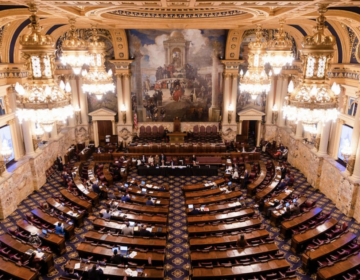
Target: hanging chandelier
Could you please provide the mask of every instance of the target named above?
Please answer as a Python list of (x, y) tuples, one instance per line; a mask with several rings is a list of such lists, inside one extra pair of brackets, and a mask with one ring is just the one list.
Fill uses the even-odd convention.
[[(35, 4), (29, 4), (29, 11), (31, 12), (29, 28), (31, 32), (20, 37), (20, 43), (22, 47), (22, 57), (26, 62), (28, 73), (27, 83), (23, 85), (17, 83), (15, 87), (16, 93), (16, 114), (20, 122), (29, 120), (41, 125), (46, 125), (51, 132), (53, 124), (57, 121), (65, 122), (67, 118), (73, 116), (73, 109), (71, 105), (71, 100), (70, 93), (71, 89), (69, 84), (65, 85), (62, 81), (60, 88), (54, 81), (54, 55), (55, 51), (53, 38), (49, 35), (42, 35), (38, 17), (36, 16), (37, 10)], [(51, 123), (51, 129), (48, 127)]]
[(286, 34), (283, 29), (284, 20), (280, 20), (280, 27), (277, 32), (274, 36), (274, 39), (270, 40), (267, 45), (267, 53), (265, 57), (265, 63), (269, 63), (273, 70), (275, 75), (278, 75), (281, 71), (283, 66), (287, 65), (287, 64), (291, 65), (294, 59), (292, 51), (292, 41), (286, 38)]
[(262, 35), (261, 25), (257, 25), (255, 41), (249, 43), (248, 48), (249, 48), (248, 61), (248, 69), (244, 76), (243, 70), (240, 71), (240, 91), (249, 93), (252, 99), (256, 100), (259, 95), (270, 90), (270, 85), (271, 81), (270, 78), (272, 74), (271, 70), (268, 75), (264, 68), (266, 49), (267, 42), (262, 40), (263, 36)]
[(103, 96), (108, 92), (115, 92), (115, 86), (113, 82), (112, 72), (111, 69), (107, 73), (104, 65), (105, 57), (105, 43), (99, 40), (96, 28), (93, 28), (92, 32), (91, 41), (88, 46), (88, 51), (90, 56), (89, 73), (85, 70), (81, 73), (84, 77), (82, 88), (84, 92), (95, 95), (98, 100), (101, 100)]
[(336, 121), (338, 114), (337, 105), (340, 92), (340, 87), (335, 84), (330, 88), (328, 78), (326, 74), (329, 67), (330, 60), (333, 58), (335, 39), (334, 35), (325, 35), (326, 28), (325, 23), (326, 19), (324, 14), (327, 10), (325, 5), (319, 5), (318, 11), (320, 15), (317, 19), (317, 24), (314, 30), (314, 35), (305, 36), (302, 43), (301, 55), (303, 59), (304, 67), (303, 75), (297, 87), (293, 90), (289, 87), (288, 92), (287, 105), (283, 107), (284, 114), (284, 118), (294, 122), (303, 121), (304, 130), (309, 132), (314, 131), (314, 127), (320, 122), (324, 124), (329, 121)]
[(70, 25), (69, 36), (67, 39), (63, 41), (62, 48), (62, 54), (60, 59), (63, 65), (67, 65), (71, 66), (73, 71), (75, 75), (80, 75), (83, 65), (89, 65), (91, 59), (89, 54), (87, 50), (87, 42), (79, 37), (76, 30), (75, 25), (75, 19), (70, 19), (69, 21)]

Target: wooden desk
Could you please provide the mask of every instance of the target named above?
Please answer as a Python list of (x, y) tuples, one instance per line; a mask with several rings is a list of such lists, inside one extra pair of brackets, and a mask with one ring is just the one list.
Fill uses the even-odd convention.
[[(109, 245), (94, 245), (87, 243), (83, 242), (78, 245), (76, 249), (78, 253), (80, 258), (86, 258), (89, 256), (93, 256), (94, 260), (100, 260), (107, 259), (107, 263), (110, 263), (110, 260), (113, 255), (112, 249), (113, 247)], [(153, 265), (163, 265), (165, 256), (164, 253), (152, 252), (146, 252), (134, 251), (137, 253), (135, 257), (131, 258), (132, 257), (125, 257), (124, 262), (129, 261), (139, 263), (139, 264), (148, 263), (148, 259), (151, 258)], [(134, 250), (130, 250), (127, 254), (131, 254)]]
[[(130, 211), (143, 213), (158, 214), (168, 214), (168, 207), (150, 206), (142, 205), (138, 205), (130, 203), (123, 203), (120, 201), (115, 201), (112, 203), (116, 205), (118, 209)], [(111, 201), (107, 201), (106, 204), (109, 205)]]
[(74, 180), (75, 185), (79, 192), (86, 197), (92, 200), (93, 204), (93, 206), (95, 206), (99, 205), (99, 195), (96, 193), (85, 188), (85, 186), (83, 185), (81, 180)]
[[(145, 205), (148, 199), (148, 198), (143, 196), (131, 194), (130, 196), (131, 198), (130, 204), (132, 202), (136, 203), (143, 204)], [(154, 202), (154, 206), (168, 206), (169, 204), (169, 199), (156, 199)], [(114, 195), (120, 199), (123, 195), (123, 193), (118, 192), (114, 192)]]
[(292, 219), (288, 221), (285, 221), (281, 223), (280, 237), (285, 239), (286, 238), (292, 235), (291, 229), (293, 229), (303, 224), (308, 222), (312, 219), (319, 215), (322, 211), (322, 209), (318, 207), (316, 207), (311, 209), (309, 210), (311, 211), (302, 213), (301, 215)]
[(229, 224), (210, 225), (202, 226), (190, 225), (188, 228), (188, 232), (190, 236), (192, 236), (196, 234), (206, 233), (206, 234), (210, 233), (223, 232), (242, 230), (249, 228), (258, 228), (261, 224), (261, 220), (259, 219), (250, 219), (243, 222), (237, 222)]
[(187, 133), (175, 132), (171, 133), (167, 133), (168, 138), (169, 136), (170, 142), (171, 143), (184, 143), (184, 139), (187, 135)]
[[(282, 219), (283, 213), (282, 215), (281, 211), (285, 211), (285, 206), (281, 208), (276, 210), (272, 211), (270, 219), (271, 225), (271, 226), (275, 226), (274, 227), (279, 225)], [(297, 202), (299, 207), (300, 207), (307, 201), (307, 197), (303, 196), (297, 200)]]
[(257, 193), (255, 197), (255, 201), (259, 202), (259, 201), (263, 200), (266, 196), (270, 195), (273, 191), (275, 191), (279, 184), (281, 180), (281, 170), (278, 168), (276, 168), (275, 171), (275, 175), (270, 184), (265, 188), (261, 191)]
[(271, 197), (271, 199), (270, 199), (264, 203), (263, 211), (262, 212), (266, 214), (268, 209), (271, 207), (273, 207), (274, 206), (269, 203), (273, 203), (275, 199), (276, 199), (281, 202), (282, 201), (288, 199), (292, 194), (294, 190), (295, 189), (289, 188), (280, 193), (279, 195)]
[(114, 244), (119, 245), (121, 244), (133, 247), (147, 248), (164, 249), (166, 245), (166, 238), (159, 239), (161, 238), (152, 238), (136, 237), (120, 236), (110, 235), (106, 233), (100, 233), (96, 231), (90, 231), (85, 234), (85, 239), (105, 244), (113, 245)]
[(0, 271), (4, 274), (9, 275), (11, 278), (25, 280), (35, 280), (39, 279), (39, 274), (37, 271), (24, 266), (17, 266), (15, 262), (8, 260), (6, 260), (2, 257), (0, 257)]
[(261, 274), (265, 275), (268, 274), (281, 271), (284, 272), (290, 268), (290, 264), (284, 259), (278, 260), (271, 260), (267, 262), (262, 263), (258, 263), (246, 265), (234, 265), (231, 267), (225, 267), (203, 268), (193, 268), (193, 275), (192, 279), (220, 279), (236, 277), (250, 277), (257, 276)]
[[(120, 277), (129, 276), (125, 271), (125, 270), (129, 269), (136, 272), (136, 268), (121, 268), (116, 265), (111, 265), (107, 264), (106, 266), (100, 266), (104, 273), (104, 279), (118, 280)], [(132, 277), (130, 278), (136, 280), (141, 279), (164, 280), (164, 273), (163, 269), (151, 268), (145, 268), (143, 271), (142, 276), (138, 275), (137, 277)], [(75, 269), (75, 265), (81, 262), (73, 259), (68, 261), (64, 267), (66, 271), (72, 271), (73, 269), (81, 274), (85, 272), (86, 270), (90, 270), (91, 268), (97, 262), (91, 262), (86, 264), (82, 263), (80, 264), (80, 268)]]
[[(152, 190), (152, 191), (160, 189), (160, 186), (154, 185), (155, 184), (150, 184), (146, 183), (145, 185), (141, 185), (141, 182), (140, 181), (136, 181), (130, 180), (131, 181), (127, 181), (127, 183), (130, 187), (130, 185), (135, 185), (142, 188), (147, 188), (148, 190)], [(166, 191), (165, 193), (169, 191), (169, 187), (168, 186), (164, 186)]]
[(42, 232), (42, 230), (34, 226), (29, 224), (26, 220), (21, 220), (16, 223), (19, 228), (24, 231), (30, 234), (31, 233), (37, 233), (39, 237), (44, 244), (48, 246), (54, 251), (59, 252), (57, 253), (62, 254), (66, 252), (65, 238), (54, 233), (48, 233), (48, 234), (47, 238)]
[(225, 214), (216, 214), (212, 215), (210, 214), (206, 214), (194, 216), (188, 216), (187, 219), (189, 224), (200, 223), (205, 222), (224, 221), (224, 220), (240, 218), (244, 217), (251, 216), (254, 214), (254, 210), (249, 208)]
[(228, 261), (233, 259), (244, 258), (249, 258), (261, 255), (266, 255), (276, 253), (279, 249), (275, 243), (269, 243), (265, 244), (261, 244), (256, 246), (250, 246), (243, 249), (227, 249), (226, 251), (212, 250), (209, 252), (191, 252), (191, 262), (204, 261), (209, 261), (213, 262), (218, 261)]
[(142, 186), (140, 187), (129, 187), (126, 189), (130, 192), (129, 193), (142, 196), (147, 196), (156, 197), (160, 199), (170, 199), (170, 193), (168, 192), (156, 191), (152, 190), (148, 190), (144, 193), (143, 191), (142, 193)]
[[(10, 248), (20, 254), (21, 256), (30, 250), (36, 250), (36, 248), (28, 244), (25, 244), (12, 237), (12, 236), (7, 233), (1, 236), (0, 237), (0, 242), (6, 246)], [(42, 259), (45, 265), (43, 267), (44, 272), (48, 273), (54, 270), (54, 259), (52, 254), (45, 252), (41, 252), (45, 254), (44, 255)]]
[(340, 261), (336, 263), (329, 267), (326, 267), (318, 269), (317, 274), (317, 278), (315, 279), (321, 280), (325, 280), (330, 279), (328, 280), (344, 279), (340, 276), (356, 268), (360, 268), (360, 253), (351, 256), (344, 261)]
[(317, 260), (321, 259), (331, 254), (355, 241), (357, 237), (356, 235), (350, 232), (349, 232), (342, 234), (339, 238), (335, 239), (330, 243), (319, 246), (318, 248), (309, 250), (303, 253), (301, 258), (304, 267), (310, 269), (315, 270), (318, 266)]
[[(112, 211), (111, 214), (111, 219), (115, 220), (124, 221), (133, 221), (138, 223), (155, 224), (167, 224), (167, 217), (153, 216), (142, 215), (140, 214), (123, 213), (119, 211)], [(104, 208), (101, 212), (102, 213), (106, 211)]]
[(222, 194), (226, 189), (227, 188), (221, 188), (215, 187), (217, 188), (206, 190), (190, 192), (186, 192), (184, 193), (185, 197), (185, 199), (192, 199), (198, 197), (202, 198), (204, 197), (218, 195)]
[(60, 221), (63, 225), (63, 226), (65, 233), (65, 238), (67, 239), (71, 239), (75, 238), (74, 225), (70, 225), (42, 211), (41, 209), (37, 208), (35, 210), (34, 208), (31, 212), (35, 217), (44, 222), (45, 222), (53, 227), (57, 225)]
[(67, 190), (65, 189), (61, 189), (63, 190), (60, 190), (61, 195), (67, 200), (71, 202), (73, 204), (81, 208), (87, 212), (88, 214), (92, 213), (92, 204), (75, 196)]
[[(192, 185), (186, 185), (182, 186), (182, 190), (185, 192), (199, 191), (208, 189), (212, 187), (213, 186), (212, 184), (206, 185), (208, 184), (207, 182), (205, 183), (198, 184)], [(210, 183), (214, 183), (218, 186), (226, 182), (225, 181), (224, 179), (219, 179), (212, 182)]]
[(255, 195), (256, 189), (264, 180), (266, 176), (267, 172), (266, 166), (265, 163), (261, 162), (259, 163), (260, 167), (260, 173), (258, 176), (252, 183), (248, 184), (247, 189), (247, 196), (249, 197), (253, 197), (251, 196)]
[[(202, 208), (203, 213), (221, 212), (226, 211), (237, 211), (242, 210), (242, 206), (241, 202), (237, 201), (235, 202), (227, 203), (215, 205), (207, 205), (206, 208)], [(192, 205), (194, 206), (194, 208), (200, 208), (201, 206), (201, 204)], [(187, 213), (191, 212), (191, 209), (187, 208)]]
[(103, 172), (104, 176), (107, 181), (108, 181), (109, 185), (113, 185), (113, 179), (112, 175), (110, 171), (110, 165), (111, 164), (107, 163), (105, 165), (104, 163)]
[[(207, 247), (213, 245), (215, 246), (220, 245), (235, 245), (238, 239), (240, 234), (235, 234), (237, 235), (227, 235), (219, 237), (194, 238), (194, 237), (190, 238), (189, 242), (191, 251), (192, 250), (198, 248), (202, 248)], [(269, 233), (267, 230), (263, 229), (255, 229), (254, 231), (242, 233), (247, 241), (255, 240), (261, 238), (265, 238), (269, 237)]]
[[(98, 218), (93, 221), (93, 225), (95, 229), (99, 229), (104, 228), (107, 230), (116, 231), (120, 231), (126, 226), (125, 223), (121, 223), (113, 221), (108, 221)], [(164, 236), (168, 233), (167, 232), (166, 226), (154, 226), (153, 228), (152, 226), (152, 231), (155, 235), (160, 236)], [(138, 227), (134, 227), (134, 234), (136, 235), (138, 231)]]
[(222, 201), (225, 201), (238, 198), (241, 197), (242, 193), (243, 192), (237, 191), (232, 191), (231, 193), (218, 195), (218, 196), (209, 197), (197, 199), (187, 199), (186, 202), (187, 205), (192, 204), (199, 204), (204, 205), (214, 203), (218, 203)]
[(311, 240), (315, 238), (319, 238), (322, 235), (336, 226), (338, 222), (336, 219), (332, 218), (329, 219), (322, 224), (312, 229), (307, 230), (306, 232), (299, 234), (293, 235), (291, 242), (291, 251), (294, 253), (298, 253), (305, 248), (305, 247)]
[(80, 227), (84, 225), (84, 219), (85, 213), (79, 213), (76, 211), (72, 211), (69, 207), (65, 206), (64, 206), (58, 202), (53, 198), (49, 198), (48, 197), (47, 202), (51, 208), (55, 209), (60, 212), (63, 212), (65, 217), (72, 219), (78, 227)]

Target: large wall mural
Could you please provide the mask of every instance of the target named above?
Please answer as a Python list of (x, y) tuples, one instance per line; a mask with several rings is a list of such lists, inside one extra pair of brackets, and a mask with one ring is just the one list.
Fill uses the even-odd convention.
[[(223, 55), (226, 38), (226, 30), (195, 30), (128, 30), (130, 54), (136, 60), (131, 64), (132, 80), (132, 105), (138, 121), (173, 121), (174, 117), (178, 117), (183, 121), (218, 121), (222, 98), (222, 76), (223, 68), (218, 58)], [(214, 108), (218, 110), (217, 116), (211, 113)]]

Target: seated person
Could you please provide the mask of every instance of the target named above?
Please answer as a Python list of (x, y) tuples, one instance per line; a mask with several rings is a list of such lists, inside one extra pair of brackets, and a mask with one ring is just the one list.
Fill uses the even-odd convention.
[(122, 198), (121, 199), (122, 202), (130, 202), (131, 200), (131, 198), (129, 194), (124, 194)]
[(172, 158), (170, 161), (170, 166), (174, 166), (175, 164), (174, 160)]
[(191, 158), (191, 160), (193, 164), (193, 166), (196, 166), (196, 163), (197, 159), (195, 155), (194, 154)]
[(275, 157), (279, 157), (282, 153), (281, 149), (278, 149), (276, 153), (274, 155)]
[(147, 237), (153, 237), (154, 235), (153, 233), (147, 230), (145, 225), (141, 225), (139, 233), (140, 236)]
[(160, 157), (160, 159), (161, 165), (165, 165), (166, 161), (166, 156), (162, 153)]
[(98, 194), (102, 193), (101, 192), (99, 185), (96, 183), (95, 182), (92, 186), (92, 191)]
[(160, 163), (160, 159), (159, 155), (156, 155), (154, 159), (154, 163), (155, 165), (159, 165)]
[(116, 248), (113, 252), (113, 256), (112, 254), (111, 260), (110, 258), (112, 264), (121, 264), (123, 261), (123, 256), (118, 254), (118, 250)]
[(132, 226), (131, 228), (129, 222), (127, 222), (125, 227), (121, 230), (122, 234), (126, 236), (133, 236), (134, 234), (134, 230)]
[(148, 201), (147, 199), (146, 204), (148, 206), (153, 206), (154, 204), (154, 203), (151, 199), (151, 197), (148, 197)]
[(163, 184), (158, 190), (159, 191), (165, 192), (166, 190), (166, 189)]
[(101, 214), (103, 214), (103, 218), (106, 219), (111, 219), (111, 213), (109, 209), (108, 209)]
[(146, 157), (145, 155), (142, 155), (140, 159), (143, 165), (144, 164), (147, 162)]
[(116, 197), (111, 189), (108, 193), (108, 199), (111, 199), (115, 200), (116, 198)]
[(153, 165), (154, 164), (154, 160), (153, 156), (150, 155), (149, 159), (148, 157), (148, 163), (149, 165)]
[(235, 181), (238, 181), (239, 180), (239, 176), (238, 171), (239, 170), (235, 169), (232, 175), (232, 179)]
[(196, 215), (201, 214), (201, 211), (197, 208), (193, 208), (189, 213), (189, 215)]
[(288, 150), (288, 149), (286, 146), (279, 157), (281, 159), (287, 158)]
[(59, 221), (55, 227), (55, 233), (61, 235), (65, 235), (65, 232), (63, 228), (63, 224), (61, 223)]

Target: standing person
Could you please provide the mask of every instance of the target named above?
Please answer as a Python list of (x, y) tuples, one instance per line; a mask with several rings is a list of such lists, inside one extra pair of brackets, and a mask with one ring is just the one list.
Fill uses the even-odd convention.
[(59, 223), (55, 226), (55, 233), (61, 235), (65, 235), (65, 232), (63, 228), (63, 224), (61, 222), (57, 222)]
[(97, 265), (95, 264), (94, 264), (91, 269), (91, 270), (88, 271), (87, 279), (90, 280), (102, 280), (103, 278), (103, 270), (100, 268), (97, 269)]
[(58, 171), (63, 171), (63, 160), (61, 155), (59, 153), (57, 159), (56, 157), (56, 162), (58, 166)]
[(122, 254), (121, 256), (120, 254), (119, 256), (118, 251), (116, 248), (113, 252), (113, 254), (111, 258), (111, 263), (114, 264), (121, 264), (123, 260)]
[(237, 241), (237, 247), (240, 248), (245, 248), (247, 244), (247, 243), (243, 234), (241, 234), (239, 239)]
[(243, 183), (243, 188), (246, 188), (248, 183), (249, 175), (249, 173), (247, 169), (245, 169)]

